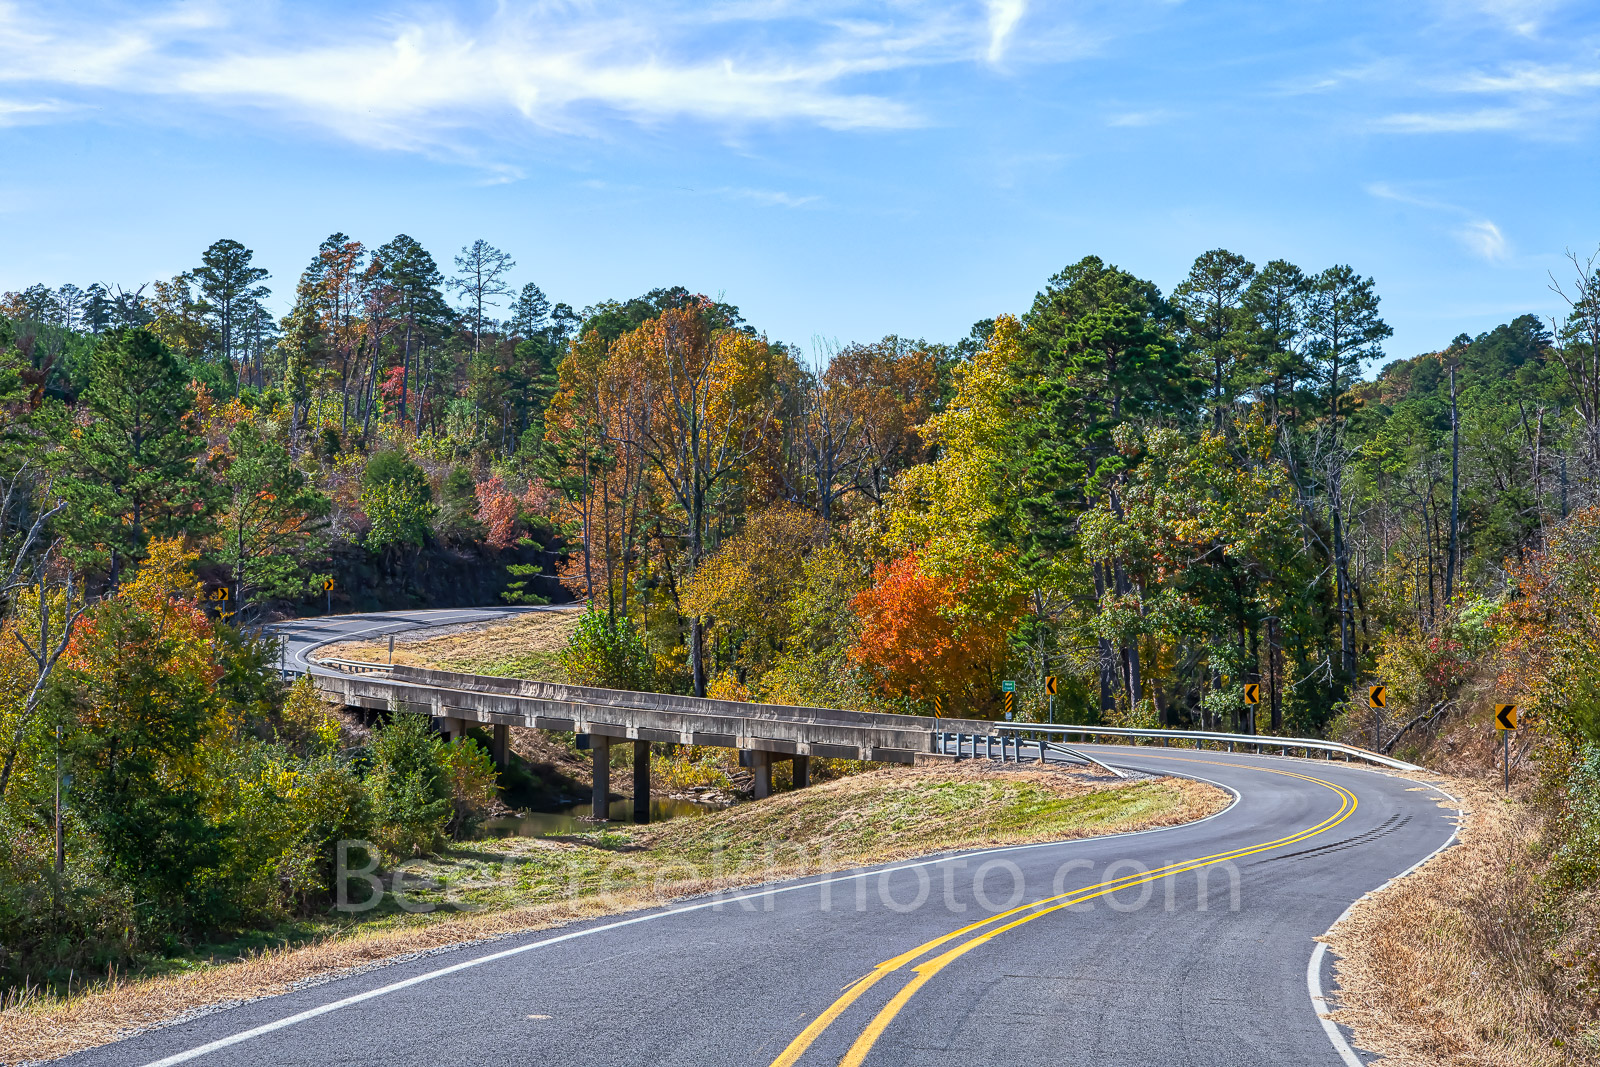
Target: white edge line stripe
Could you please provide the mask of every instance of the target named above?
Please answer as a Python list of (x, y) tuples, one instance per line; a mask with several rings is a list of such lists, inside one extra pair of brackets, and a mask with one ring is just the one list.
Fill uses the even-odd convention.
[[(479, 615), (485, 611), (512, 615), (545, 610), (558, 606), (544, 606), (540, 605), (506, 609), (480, 608), (452, 609), (428, 609), (417, 612), (413, 618), (399, 621), (390, 620), (361, 630), (347, 633), (340, 633), (321, 641), (313, 640), (295, 654), (295, 658), (309, 669), (312, 665), (308, 657), (318, 649), (332, 643), (351, 640), (391, 626), (398, 626), (397, 633), (406, 629), (423, 628), (432, 625), (450, 625), (449, 620), (425, 619), (421, 616), (453, 613), (472, 616), (462, 621), (478, 621)], [(323, 616), (291, 620), (273, 624), (269, 627), (285, 637), (290, 636), (286, 629), (290, 623), (305, 623), (318, 619), (349, 618), (353, 616)]]
[[(1365, 1067), (1335, 1022), (1326, 1015), (1329, 1006), (1321, 981), (1322, 962), (1328, 950), (1326, 942), (1317, 941), (1308, 964), (1307, 975), (1307, 987), (1313, 1009), (1331, 1043), (1346, 1067)], [(1459, 830), (1455, 830), (1443, 844), (1413, 865), (1351, 903), (1340, 915), (1322, 936), (1326, 937), (1351, 914), (1356, 906), (1369, 897), (1384, 890), (1413, 873), (1456, 843)], [(1458, 825), (1461, 815), (1461, 801), (1445, 789), (1428, 785), (1456, 804)]]
[(1200, 820), (1170, 826), (1064, 841), (1044, 842), (954, 853), (889, 868), (860, 871), (820, 880), (765, 889), (732, 897), (721, 897), (691, 905), (651, 913), (563, 934), (469, 960), (312, 1008), (149, 1063), (144, 1067), (174, 1067), (220, 1050), (359, 1003), (464, 970), (570, 940), (675, 915), (867, 877), (879, 876), (974, 856), (1103, 841), (1193, 827), (1227, 813), (1241, 801), (1241, 794), (1231, 787), (1195, 776), (1175, 775), (1195, 778), (1226, 790), (1235, 798), (1227, 807)]

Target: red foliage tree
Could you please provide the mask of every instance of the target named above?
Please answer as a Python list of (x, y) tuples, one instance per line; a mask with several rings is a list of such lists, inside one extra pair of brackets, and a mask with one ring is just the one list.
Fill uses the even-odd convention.
[(925, 571), (914, 553), (877, 569), (873, 586), (853, 597), (851, 604), (863, 624), (859, 642), (849, 653), (851, 661), (865, 670), (886, 693), (922, 700), (943, 696), (946, 714), (993, 717), (1000, 708), (999, 681), (1009, 656), (1008, 635), (1019, 605), (1007, 602), (998, 611), (972, 612), (963, 609), (986, 597), (976, 568), (948, 579)]

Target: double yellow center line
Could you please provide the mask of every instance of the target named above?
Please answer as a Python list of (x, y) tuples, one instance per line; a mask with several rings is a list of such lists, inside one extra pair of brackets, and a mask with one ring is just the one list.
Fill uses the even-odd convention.
[[(935, 938), (883, 962), (850, 986), (772, 1061), (771, 1067), (792, 1067), (812, 1045), (850, 1006), (880, 981), (938, 948), (960, 942), (912, 967), (915, 974), (873, 1018), (840, 1061), (840, 1067), (859, 1067), (883, 1032), (915, 994), (937, 974), (960, 956), (1004, 933), (1056, 911), (1126, 888), (1302, 841), (1336, 826), (1352, 815), (1358, 803), (1353, 793), (1330, 781), (1298, 773), (1267, 768), (1251, 769), (1298, 778), (1326, 787), (1341, 796), (1341, 806), (1335, 814), (1308, 829), (1271, 841), (1172, 864), (1157, 870), (1099, 883), (1021, 905)], [(1182, 760), (1212, 763), (1216, 761)]]

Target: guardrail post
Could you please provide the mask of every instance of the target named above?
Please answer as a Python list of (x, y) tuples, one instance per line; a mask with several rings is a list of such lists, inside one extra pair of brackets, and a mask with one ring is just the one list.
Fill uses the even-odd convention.
[(592, 817), (601, 822), (609, 819), (610, 769), (610, 757), (611, 737), (599, 734), (590, 734), (593, 761)]

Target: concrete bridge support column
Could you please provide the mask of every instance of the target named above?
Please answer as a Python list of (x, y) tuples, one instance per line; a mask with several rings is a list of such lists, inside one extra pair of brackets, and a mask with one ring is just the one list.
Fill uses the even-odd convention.
[(598, 820), (607, 820), (609, 811), (610, 775), (610, 753), (611, 737), (591, 733), (590, 738), (593, 755), (593, 788), (592, 799), (593, 817)]
[(650, 820), (650, 779), (651, 757), (649, 741), (635, 740), (633, 756), (633, 820), (635, 824), (648, 824)]
[(509, 725), (496, 723), (492, 729), (491, 755), (497, 767), (504, 769), (509, 765), (510, 759), (509, 736)]
[(795, 755), (793, 763), (793, 784), (796, 789), (805, 787), (809, 785), (809, 755)]
[(750, 765), (754, 773), (754, 787), (753, 794), (756, 799), (768, 798), (772, 793), (771, 753), (760, 750), (750, 750)]

